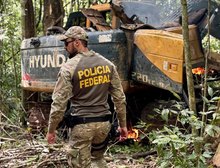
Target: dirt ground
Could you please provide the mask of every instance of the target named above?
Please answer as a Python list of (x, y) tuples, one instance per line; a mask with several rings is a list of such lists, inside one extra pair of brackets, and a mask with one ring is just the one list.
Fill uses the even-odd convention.
[(114, 159), (110, 162), (108, 162), (108, 167), (111, 168), (154, 168), (158, 167), (156, 165), (155, 159), (154, 161), (155, 157), (153, 156), (151, 156), (143, 158), (138, 159), (134, 159), (129, 155), (125, 155), (117, 154), (111, 159)]
[[(32, 134), (28, 128), (22, 128), (11, 123), (1, 122), (0, 125), (0, 168), (68, 168), (66, 156), (64, 149), (64, 139), (57, 139), (57, 143), (53, 145), (48, 145), (45, 136), (42, 132), (38, 132), (38, 134)], [(156, 168), (155, 155), (146, 155), (142, 157), (134, 158), (133, 156), (136, 152), (140, 151), (138, 147), (135, 151), (130, 153), (132, 154), (128, 154), (122, 150), (119, 150), (119, 152), (115, 152), (109, 149), (115, 148), (115, 143), (109, 145), (105, 154), (105, 158), (107, 162), (108, 168)], [(131, 148), (127, 147), (127, 152), (129, 152)], [(124, 144), (118, 144), (120, 147)]]
[[(41, 140), (42, 141), (33, 140), (31, 141), (27, 139), (17, 140), (9, 139), (6, 141), (0, 141), (0, 168), (68, 168), (66, 157), (62, 144), (57, 144), (52, 146), (48, 146), (46, 142)], [(105, 156), (106, 161), (109, 168), (156, 168), (155, 157), (154, 155), (150, 155), (145, 157), (141, 157), (135, 160), (131, 155), (118, 153), (113, 154), (108, 151)]]

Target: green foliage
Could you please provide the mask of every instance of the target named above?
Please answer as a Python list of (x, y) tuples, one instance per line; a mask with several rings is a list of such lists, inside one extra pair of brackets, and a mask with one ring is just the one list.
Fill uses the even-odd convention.
[[(220, 43), (220, 41), (217, 39), (211, 36), (210, 37), (210, 50), (213, 52), (220, 53), (220, 47), (219, 49)], [(202, 44), (203, 44), (204, 49), (208, 49), (208, 43), (209, 45), (207, 38), (209, 37), (206, 36), (203, 40)]]
[(42, 35), (43, 33), (43, 22), (42, 24), (43, 16), (42, 12), (43, 8), (42, 10), (43, 2), (41, 1), (34, 1), (34, 5), (33, 3), (35, 16), (36, 30), (36, 34), (38, 35)]
[(220, 0), (215, 0), (216, 3), (220, 4)]
[[(1, 78), (0, 84), (1, 82), (0, 88), (1, 98), (0, 96), (1, 106), (1, 110), (5, 112), (10, 112), (6, 114), (9, 114), (14, 113), (14, 115), (18, 115), (17, 114), (20, 109), (19, 105), (20, 101), (19, 89), (20, 77), (20, 48), (21, 40), (20, 35), (21, 37), (20, 14), (20, 6), (19, 1), (4, 1), (3, 7), (1, 11), (2, 16), (0, 19), (0, 25), (2, 34), (1, 35), (1, 51), (0, 56), (2, 61), (0, 63)], [(16, 116), (16, 121), (18, 121)]]
[[(148, 151), (149, 148), (148, 148), (142, 144), (136, 141), (133, 142), (133, 143), (126, 145), (115, 145), (109, 149), (109, 152), (113, 154), (119, 153), (122, 154), (133, 154), (139, 152), (143, 152)], [(132, 139), (131, 141), (133, 141)]]
[[(211, 144), (205, 142), (205, 136), (214, 137), (219, 134), (220, 130), (219, 126), (215, 125), (215, 121), (220, 120), (220, 114), (216, 110), (216, 101), (220, 100), (219, 91), (214, 91), (210, 86), (208, 89), (209, 98), (204, 98), (207, 104), (208, 108), (207, 112), (200, 112), (198, 118), (193, 112), (186, 109), (180, 107), (180, 104), (176, 104), (177, 110), (165, 109), (161, 110), (161, 118), (168, 122), (170, 115), (177, 115), (176, 125), (166, 125), (163, 129), (159, 130), (155, 130), (149, 133), (148, 137), (153, 147), (157, 150), (158, 156), (157, 163), (159, 167), (178, 167), (182, 168), (195, 167), (207, 167), (207, 160), (211, 158), (213, 154), (211, 150)], [(200, 136), (196, 136), (190, 131), (193, 127), (199, 130), (204, 130)], [(201, 154), (197, 155), (195, 152), (195, 148), (194, 146), (195, 142), (199, 144), (205, 144), (200, 146)], [(201, 115), (205, 115), (208, 120), (206, 121), (201, 121)]]
[[(184, 130), (182, 130), (177, 127), (167, 128), (169, 127), (164, 127), (164, 129), (160, 131), (156, 132), (152, 132), (150, 137), (152, 138), (152, 144), (156, 145), (156, 147), (158, 154), (158, 159), (157, 164), (158, 162), (159, 167), (182, 167), (180, 168), (187, 167), (185, 168), (192, 167), (196, 167), (198, 161), (199, 159), (199, 163), (200, 167), (206, 167), (206, 162), (207, 158), (211, 158), (211, 154), (213, 153), (209, 151), (209, 148), (203, 150), (203, 151), (202, 155), (198, 158), (196, 154), (194, 153), (193, 149), (193, 145), (192, 145), (195, 140), (199, 141), (203, 140), (199, 137), (195, 138), (192, 134), (184, 134)], [(210, 143), (206, 145), (209, 147)]]

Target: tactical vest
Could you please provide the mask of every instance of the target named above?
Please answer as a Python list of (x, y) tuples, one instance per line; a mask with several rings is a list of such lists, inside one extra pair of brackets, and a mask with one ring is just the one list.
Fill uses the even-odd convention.
[(108, 91), (110, 84), (114, 65), (108, 60), (102, 56), (97, 53), (93, 52), (90, 56), (81, 54), (81, 57), (74, 71), (72, 79), (73, 91), (73, 96), (71, 99), (71, 101), (74, 111), (72, 114), (75, 116), (91, 117), (104, 116), (110, 114), (109, 107), (107, 102), (108, 96)]

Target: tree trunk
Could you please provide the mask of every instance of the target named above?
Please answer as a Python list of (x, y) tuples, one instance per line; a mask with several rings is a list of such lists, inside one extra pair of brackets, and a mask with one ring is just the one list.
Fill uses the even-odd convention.
[[(182, 26), (183, 32), (184, 46), (185, 60), (186, 70), (187, 86), (189, 98), (189, 107), (191, 111), (194, 111), (195, 116), (196, 114), (196, 109), (195, 94), (193, 78), (192, 72), (191, 55), (189, 41), (189, 32), (188, 23), (187, 4), (187, 0), (181, 0), (182, 8)], [(201, 152), (200, 149), (201, 142), (199, 142), (195, 139), (194, 144), (195, 153), (197, 154), (198, 160)], [(192, 133), (194, 137), (198, 137), (198, 130), (196, 130), (195, 126), (192, 126)]]
[(182, 26), (183, 30), (184, 48), (185, 57), (186, 73), (187, 83), (187, 87), (189, 98), (189, 106), (190, 110), (195, 112), (196, 114), (196, 107), (195, 96), (194, 85), (192, 71), (191, 57), (189, 41), (189, 32), (188, 23), (187, 6), (187, 1), (185, 0), (181, 0), (182, 4)]
[[(2, 94), (3, 96), (2, 89), (2, 84), (3, 86), (2, 80), (1, 81), (0, 79), (0, 105), (1, 104), (0, 108), (0, 112), (3, 111), (3, 106), (2, 108), (3, 102), (3, 98)], [(3, 73), (3, 59), (2, 52), (0, 49), (0, 78), (1, 80), (3, 75), (2, 71)], [(0, 38), (0, 48), (2, 48), (2, 41)], [(0, 123), (1, 121), (1, 112), (0, 114)]]
[(69, 15), (72, 11), (73, 13), (73, 9), (75, 2), (76, 1), (71, 0), (69, 10)]
[(57, 1), (51, 0), (44, 0), (44, 13), (43, 20), (44, 34), (46, 34), (48, 28), (52, 26), (58, 26), (63, 27), (64, 10), (62, 0), (55, 0)]
[[(36, 28), (37, 30), (39, 26), (42, 21), (42, 8), (43, 4), (42, 6), (42, 0), (39, 0), (39, 11), (37, 12), (38, 14), (38, 18), (36, 20)], [(35, 0), (35, 4), (36, 4), (36, 0)], [(36, 12), (35, 11), (35, 13), (36, 13)]]
[(22, 38), (27, 38), (34, 37), (35, 35), (35, 20), (34, 13), (33, 4), (32, 0), (22, 0), (20, 1), (21, 5), (21, 14), (22, 20), (21, 18), (22, 34)]
[[(1, 37), (0, 39), (0, 79), (2, 79), (3, 75), (3, 68), (4, 70), (3, 65), (3, 57), (2, 53), (3, 45), (3, 41), (2, 43), (3, 39)], [(0, 108), (0, 123), (1, 121), (1, 111), (3, 111), (3, 94), (2, 92), (3, 80), (0, 80), (0, 105), (1, 103)], [(4, 10), (4, 6), (3, 1), (0, 0), (0, 15), (2, 16)], [(2, 29), (3, 25), (2, 24), (4, 17), (1, 17), (0, 20), (0, 26)], [(3, 32), (1, 32), (3, 30), (0, 30), (0, 35), (0, 37)]]

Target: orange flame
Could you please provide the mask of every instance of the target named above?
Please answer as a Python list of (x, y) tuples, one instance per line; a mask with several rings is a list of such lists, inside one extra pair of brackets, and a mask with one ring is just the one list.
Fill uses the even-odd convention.
[(192, 69), (192, 73), (197, 75), (201, 75), (205, 73), (205, 69), (201, 67), (197, 67), (197, 68)]
[(139, 133), (138, 129), (132, 129), (128, 131), (128, 139), (133, 139), (134, 141), (138, 141), (139, 139)]

